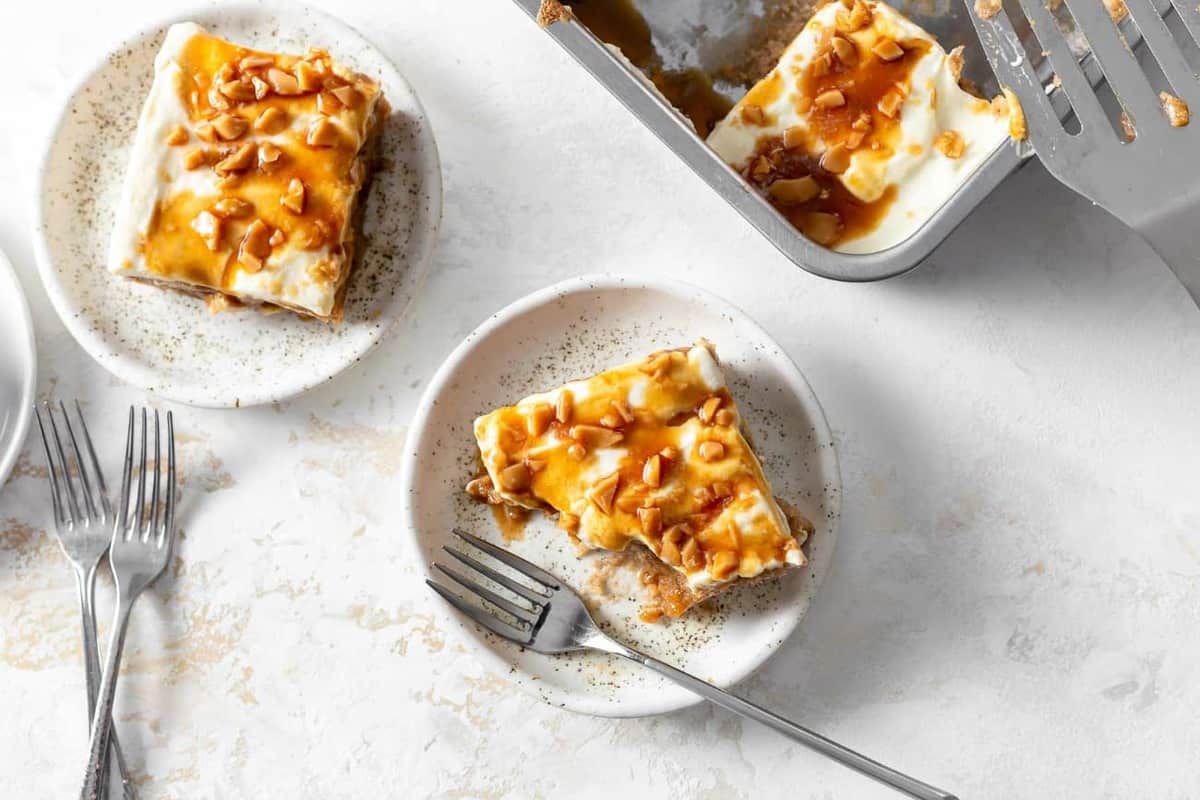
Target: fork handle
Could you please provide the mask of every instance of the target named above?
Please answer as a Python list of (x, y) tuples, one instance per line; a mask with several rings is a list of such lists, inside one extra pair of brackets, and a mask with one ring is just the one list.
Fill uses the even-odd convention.
[(98, 800), (103, 777), (105, 758), (112, 726), (112, 711), (124, 642), (133, 599), (125, 596), (118, 583), (117, 600), (106, 663), (102, 676), (92, 719), (88, 761), (83, 785), (80, 795), (81, 800)]
[(597, 648), (620, 655), (645, 666), (723, 708), (761, 723), (797, 742), (917, 800), (956, 800), (955, 796), (897, 771), (761, 707), (661, 661), (607, 638), (603, 643), (595, 641), (589, 643)]
[[(79, 568), (76, 575), (82, 621), (82, 630), (89, 726), (94, 714), (101, 676), (96, 635), (95, 604), (95, 588), (96, 570), (94, 566), (89, 570)], [(125, 800), (132, 800), (136, 797), (133, 786), (128, 776), (128, 772), (115, 727), (110, 734), (110, 751), (114, 757)], [(102, 799), (107, 793), (107, 782), (102, 772), (100, 785)]]

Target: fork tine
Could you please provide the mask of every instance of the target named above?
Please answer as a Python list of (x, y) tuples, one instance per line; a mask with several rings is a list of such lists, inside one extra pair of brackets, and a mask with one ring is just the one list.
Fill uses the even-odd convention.
[(157, 408), (154, 413), (154, 480), (152, 490), (150, 512), (149, 511), (150, 523), (142, 540), (149, 542), (152, 536), (157, 542), (159, 529), (160, 502), (159, 502), (162, 471), (162, 462), (160, 440), (160, 433), (159, 414)]
[(82, 522), (83, 516), (79, 505), (75, 486), (70, 476), (69, 464), (61, 442), (61, 437), (58, 431), (54, 416), (53, 409), (49, 402), (45, 402), (44, 406), (49, 420), (55, 447), (62, 469), (62, 482), (68, 502), (68, 510), (70, 514), (69, 523)]
[(75, 400), (75, 410), (80, 424), (82, 435), (89, 457), (90, 463), (98, 485), (100, 502), (105, 515), (105, 520), (110, 520), (112, 516), (112, 509), (107, 487), (103, 472), (101, 468), (78, 400)]
[(434, 568), (470, 592), (480, 597), (489, 603), (518, 619), (532, 625), (538, 620), (541, 614), (519, 606), (509, 601), (478, 583), (463, 576), (439, 563), (433, 563)]
[(145, 486), (147, 447), (147, 415), (144, 407), (141, 416), (141, 435), (140, 439), (141, 447), (140, 465), (137, 486), (137, 497), (133, 521), (132, 535), (137, 538), (141, 538), (143, 519), (145, 495)]
[(132, 470), (134, 430), (135, 422), (134, 409), (131, 405), (128, 416), (125, 457), (123, 466), (119, 505), (119, 511), (115, 530), (124, 537), (128, 527), (129, 519), (130, 493)]
[(1139, 31), (1176, 95), (1193, 107), (1200, 107), (1200, 85), (1166, 23), (1155, 8), (1150, 0), (1129, 0), (1126, 5)]
[(537, 606), (541, 605), (549, 598), (489, 567), (473, 558), (450, 547), (444, 546), (444, 551), (461, 562)]
[(488, 612), (468, 603), (452, 592), (430, 579), (426, 579), (426, 583), (449, 603), (476, 622), (501, 637), (522, 645), (529, 645), (533, 634), (529, 631), (523, 631), (499, 620)]
[(66, 524), (65, 511), (65, 500), (62, 496), (62, 489), (58, 477), (58, 469), (53, 459), (51, 450), (43, 422), (40, 408), (35, 405), (34, 410), (47, 462), (49, 482), (51, 487), (52, 503), (56, 526), (62, 526)]
[(528, 577), (541, 583), (550, 589), (560, 589), (560, 582), (552, 575), (528, 561), (492, 544), (470, 534), (460, 528), (454, 528), (453, 533), (465, 541), (471, 544)]
[(1047, 7), (1046, 0), (1021, 0), (1021, 5), (1032, 26), (1034, 34), (1049, 58), (1055, 74), (1060, 80), (1082, 129), (1079, 135), (1090, 138), (1112, 130), (1106, 114), (1090, 82), (1084, 73), (1055, 19)]
[(60, 398), (59, 405), (78, 470), (78, 476), (83, 488), (84, 500), (88, 514), (89, 521), (93, 518), (99, 518), (99, 507), (95, 502), (92, 485), (88, 475), (88, 470), (86, 465), (65, 405)]
[(1108, 83), (1131, 118), (1136, 129), (1138, 122), (1149, 123), (1157, 114), (1161, 120), (1163, 114), (1157, 96), (1136, 58), (1114, 24), (1105, 5), (1095, 0), (1065, 0), (1078, 29), (1082, 32)]
[(1032, 66), (1006, 12), (1002, 10), (993, 17), (985, 19), (974, 13), (969, 13), (988, 60), (1000, 84), (1015, 93), (1022, 106), (1030, 140), (1039, 156), (1052, 171), (1057, 162), (1061, 167), (1056, 140), (1066, 135), (1045, 91)]
[(160, 536), (160, 546), (168, 547), (168, 559), (173, 549), (175, 530), (174, 524), (176, 471), (175, 460), (175, 443), (172, 411), (167, 411), (167, 438), (168, 460), (166, 498), (163, 526)]

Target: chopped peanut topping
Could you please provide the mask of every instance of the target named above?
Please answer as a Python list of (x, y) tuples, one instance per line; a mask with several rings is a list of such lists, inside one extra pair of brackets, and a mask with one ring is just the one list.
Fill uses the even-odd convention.
[(214, 168), (217, 173), (222, 175), (230, 173), (241, 172), (246, 170), (253, 166), (255, 160), (256, 150), (253, 143), (248, 142), (243, 144), (235, 151), (216, 164)]
[(689, 538), (680, 550), (680, 555), (683, 566), (690, 571), (694, 571), (699, 569), (704, 566), (705, 561), (703, 552), (700, 548), (695, 538)]
[(620, 472), (616, 472), (598, 481), (588, 494), (588, 499), (605, 515), (611, 514), (620, 480)]
[(287, 114), (279, 108), (275, 107), (267, 107), (257, 118), (254, 123), (254, 129), (259, 132), (267, 134), (274, 134), (283, 130), (286, 126), (288, 122)]
[(858, 62), (858, 54), (855, 45), (847, 39), (840, 36), (835, 36), (830, 40), (833, 50), (839, 61), (848, 66), (852, 66)]
[(269, 141), (263, 141), (260, 145), (258, 151), (258, 157), (260, 168), (269, 171), (279, 160), (283, 156), (283, 151), (273, 143)]
[(210, 209), (213, 213), (222, 218), (243, 218), (249, 216), (253, 210), (253, 205), (247, 201), (234, 197), (227, 197), (214, 202)]
[(264, 99), (270, 92), (270, 87), (268, 83), (262, 79), (256, 76), (251, 78), (251, 84), (253, 88), (255, 97), (258, 101)]
[(733, 424), (735, 420), (734, 412), (728, 409), (721, 409), (715, 416), (714, 420), (717, 425), (727, 427)]
[(840, 174), (846, 171), (850, 165), (850, 151), (842, 144), (837, 144), (832, 146), (823, 153), (820, 162), (821, 167), (828, 172), (835, 174)]
[[(782, 205), (799, 205), (807, 202), (821, 193), (821, 187), (811, 175), (805, 175), (804, 178), (787, 178), (776, 181), (771, 185), (767, 187), (767, 192)], [(707, 416), (701, 415), (701, 419), (711, 423), (717, 411), (713, 411), (712, 415)]]
[(189, 139), (189, 135), (186, 128), (182, 125), (174, 125), (169, 132), (165, 141), (170, 146), (177, 146), (186, 143)]
[(568, 390), (562, 390), (557, 397), (555, 408), (555, 417), (559, 423), (565, 424), (570, 420), (573, 409), (573, 394)]
[(739, 564), (739, 558), (736, 552), (725, 550), (721, 550), (716, 553), (713, 559), (710, 572), (715, 580), (723, 580), (730, 576), (737, 568)]
[[(716, 413), (720, 408), (722, 404), (722, 398), (718, 395), (712, 395), (705, 400), (698, 413), (699, 419), (707, 424), (712, 422)], [(781, 183), (777, 180), (776, 184)]]
[(641, 528), (646, 535), (651, 536), (655, 536), (662, 532), (662, 514), (661, 509), (654, 507), (649, 508), (641, 508), (636, 511)]
[(527, 418), (527, 428), (530, 435), (534, 437), (539, 436), (549, 428), (550, 423), (554, 420), (555, 412), (554, 407), (547, 403), (539, 403), (531, 408)]
[(1185, 101), (1167, 92), (1163, 91), (1158, 95), (1171, 127), (1183, 127), (1188, 125), (1190, 120), (1189, 108)]
[(661, 481), (663, 472), (663, 460), (659, 454), (654, 454), (647, 459), (643, 468), (642, 477), (644, 483), (653, 488), (657, 488), (661, 485)]
[(1002, 0), (975, 0), (974, 7), (976, 14), (982, 19), (990, 19), (999, 13), (1002, 8)]
[(1027, 138), (1028, 130), (1023, 110), (1017, 97), (1011, 90), (1005, 87), (1002, 93), (1007, 104), (1009, 119), (1009, 131), (1011, 138), (1017, 141), (1021, 141)]
[(749, 124), (761, 126), (766, 124), (766, 115), (764, 111), (760, 106), (750, 104), (743, 106), (741, 112), (741, 116), (744, 122)]
[(234, 114), (222, 114), (213, 120), (213, 128), (217, 135), (223, 140), (230, 141), (238, 139), (245, 133), (249, 126), (247, 121), (243, 118)]
[(806, 132), (801, 126), (794, 126), (786, 129), (782, 136), (782, 142), (785, 148), (801, 148), (805, 146), (806, 142)]
[(514, 463), (504, 468), (499, 475), (499, 480), (502, 490), (513, 492), (522, 492), (529, 488), (532, 476), (527, 466), (523, 463)]
[(836, 108), (844, 106), (846, 102), (844, 94), (839, 89), (831, 89), (821, 93), (814, 98), (814, 103), (816, 107), (824, 109)]
[(201, 123), (196, 126), (195, 131), (198, 138), (209, 143), (216, 143), (217, 139), (217, 134), (211, 123)]
[(833, 241), (837, 235), (841, 222), (837, 214), (824, 212), (810, 212), (802, 219), (801, 229), (805, 236), (818, 244), (827, 244)]
[(274, 65), (274, 59), (266, 56), (252, 55), (241, 59), (238, 65), (242, 71), (248, 71), (265, 67), (270, 67)]
[(282, 230), (276, 229), (269, 239), (269, 243), (273, 248), (278, 247), (286, 241), (286, 237)]
[(191, 227), (203, 240), (207, 248), (213, 252), (219, 251), (222, 227), (220, 218), (206, 210), (199, 213), (191, 222)]
[(889, 39), (882, 39), (872, 47), (872, 52), (882, 60), (888, 62), (896, 61), (903, 57), (904, 53), (903, 49), (896, 41)]
[(297, 78), (290, 74), (277, 68), (272, 68), (267, 71), (267, 81), (275, 92), (284, 96), (300, 94), (301, 90)]
[(322, 82), (322, 76), (320, 71), (316, 69), (313, 65), (305, 61), (299, 61), (295, 67), (295, 74), (300, 89), (305, 92), (312, 92), (320, 89)]
[(347, 108), (354, 108), (361, 99), (361, 95), (352, 87), (348, 85), (332, 88), (331, 93)]
[(904, 96), (898, 91), (894, 89), (886, 93), (879, 101), (877, 105), (878, 110), (885, 116), (892, 119), (897, 118), (904, 101)]
[(621, 442), (624, 438), (624, 434), (596, 425), (579, 424), (572, 426), (570, 432), (571, 438), (590, 451), (600, 448), (611, 447)]
[(965, 151), (965, 142), (961, 134), (954, 130), (946, 130), (939, 134), (935, 139), (933, 143), (934, 147), (939, 150), (942, 154), (951, 159), (957, 159), (961, 157)]
[(186, 153), (183, 160), (185, 168), (190, 171), (205, 165), (208, 161), (208, 153), (202, 148), (196, 148)]
[(280, 204), (293, 213), (298, 215), (303, 214), (305, 205), (306, 193), (305, 186), (301, 180), (297, 178), (292, 178), (289, 183), (287, 189), (280, 198)]
[(725, 452), (724, 446), (720, 441), (709, 441), (701, 442), (698, 448), (698, 454), (703, 461), (710, 462), (718, 461), (724, 458)]
[(248, 271), (253, 273), (261, 270), (265, 259), (270, 255), (271, 249), (269, 241), (272, 232), (269, 226), (260, 219), (255, 219), (248, 227), (240, 245), (238, 260)]
[(310, 124), (306, 136), (306, 143), (313, 147), (331, 147), (336, 145), (339, 137), (337, 127), (325, 117), (319, 117)]
[(253, 87), (248, 80), (237, 80), (219, 84), (218, 89), (221, 95), (237, 102), (247, 102), (255, 99), (255, 95)]

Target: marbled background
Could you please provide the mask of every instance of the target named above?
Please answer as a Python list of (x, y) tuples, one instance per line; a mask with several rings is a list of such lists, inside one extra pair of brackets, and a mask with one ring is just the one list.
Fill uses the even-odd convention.
[[(389, 53), (423, 98), (441, 145), (446, 193), (444, 223), (431, 278), (408, 318), (376, 353), (335, 381), (290, 403), (232, 412), (176, 408), (183, 474), (179, 560), (136, 610), (117, 707), (121, 734), (145, 798), (542, 797), (849, 798), (894, 796), (764, 730), (706, 706), (660, 718), (616, 721), (580, 717), (537, 704), (446, 640), (396, 523), (398, 458), (419, 393), (447, 351), (490, 312), (529, 291), (578, 272), (608, 270), (679, 277), (717, 291), (753, 313), (801, 365), (824, 404), (839, 445), (845, 481), (843, 531), (832, 569), (797, 635), (740, 691), (859, 749), (967, 797), (1200, 797), (1200, 314), (1148, 247), (1111, 218), (1060, 187), (1035, 164), (1008, 180), (917, 273), (882, 285), (840, 285), (805, 275), (780, 256), (506, 0), (354, 2), (326, 4)], [(106, 375), (65, 333), (38, 283), (30, 240), (35, 167), (57, 101), (75, 74), (163, 8), (152, 3), (7, 3), (0, 7), (0, 244), (13, 259), (34, 311), (40, 355), (40, 397), (81, 397), (111, 465), (119, 458), (122, 409), (146, 398)], [(0, 796), (39, 798), (74, 796), (86, 739), (74, 588), (51, 537), (41, 454), (29, 448), (0, 499)]]

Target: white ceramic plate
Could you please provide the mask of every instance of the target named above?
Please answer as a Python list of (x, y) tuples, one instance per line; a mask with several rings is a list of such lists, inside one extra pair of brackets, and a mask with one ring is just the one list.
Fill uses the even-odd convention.
[[(396, 324), (426, 275), (442, 209), (439, 163), (430, 124), (413, 90), (384, 56), (349, 26), (321, 12), (300, 5), (266, 4), (207, 7), (154, 25), (114, 48), (72, 91), (51, 134), (38, 181), (35, 245), (40, 272), (54, 306), (77, 341), (100, 363), (123, 380), (176, 401), (205, 406), (249, 405), (285, 399), (327, 380), (362, 357)], [(380, 80), (393, 113), (385, 124), (380, 154), (391, 166), (375, 175), (365, 205), (361, 258), (348, 290), (344, 321), (338, 326), (303, 320), (287, 312), (268, 316), (251, 309), (212, 315), (198, 299), (110, 276), (105, 267), (110, 230), (141, 103), (149, 88), (154, 57), (171, 22), (190, 20), (240, 44), (283, 52), (303, 52), (310, 46), (326, 47), (341, 62)]]
[[(817, 526), (805, 549), (811, 563), (776, 580), (743, 587), (680, 619), (648, 624), (637, 620), (636, 578), (623, 572), (608, 582), (618, 599), (589, 604), (615, 636), (724, 687), (736, 683), (765, 661), (797, 625), (830, 561), (836, 534), (840, 502), (840, 477), (831, 435), (816, 397), (791, 359), (745, 314), (713, 295), (691, 286), (618, 276), (586, 276), (544, 289), (503, 309), (474, 331), (450, 356), (433, 379), (415, 415), (403, 464), (404, 518), (426, 573), (455, 524), (499, 542), (503, 540), (489, 509), (468, 499), (463, 490), (477, 463), (471, 424), (477, 415), (525, 396), (642, 356), (658, 349), (689, 344), (701, 336), (713, 341), (776, 495), (792, 503)], [(580, 712), (610, 716), (633, 716), (671, 711), (697, 702), (696, 696), (629, 662), (596, 654), (550, 657), (519, 649), (484, 632), (438, 600), (452, 630), (459, 630), (488, 664), (546, 702)], [(548, 520), (536, 514), (512, 548), (581, 590), (587, 588), (602, 554), (578, 558), (567, 536)]]
[(30, 420), (36, 381), (36, 358), (35, 343), (29, 310), (19, 282), (6, 256), (0, 251), (0, 490), (6, 480), (24, 443)]

